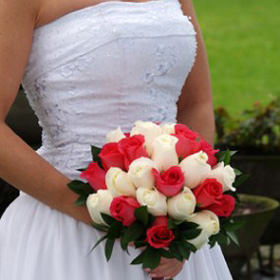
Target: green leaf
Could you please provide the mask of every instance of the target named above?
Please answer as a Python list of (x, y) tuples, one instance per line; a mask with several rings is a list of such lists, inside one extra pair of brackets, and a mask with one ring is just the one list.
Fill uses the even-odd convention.
[(112, 239), (108, 238), (105, 245), (105, 252), (106, 260), (109, 261), (112, 255), (113, 250), (115, 242), (115, 239)]
[(93, 193), (94, 193), (94, 191), (92, 187), (88, 184), (78, 180), (74, 180), (67, 184), (68, 187), (74, 192), (80, 195), (87, 196)]
[(109, 228), (108, 227), (104, 225), (98, 224), (92, 221), (91, 224), (95, 229), (105, 232), (107, 232)]
[(200, 226), (196, 223), (190, 222), (184, 222), (180, 224), (179, 227), (181, 231), (192, 229), (195, 229), (199, 227)]
[(144, 254), (143, 267), (143, 268), (147, 268), (154, 269), (159, 265), (161, 256), (159, 251), (157, 249), (150, 247), (149, 246), (146, 250), (146, 253)]
[(243, 173), (239, 170), (235, 168), (234, 169), (235, 175), (238, 176), (242, 174)]
[(168, 220), (168, 224), (167, 228), (169, 229), (173, 229), (177, 227), (176, 222), (175, 224), (175, 220), (173, 220), (173, 219), (169, 217)]
[(103, 168), (101, 160), (99, 156), (99, 154), (101, 150), (102, 149), (94, 146), (91, 146), (91, 152), (93, 161), (97, 162), (100, 167)]
[(129, 242), (137, 240), (140, 236), (141, 236), (145, 229), (141, 223), (136, 222), (134, 223), (124, 231), (123, 237), (122, 237), (124, 241), (123, 242), (128, 244)]
[(169, 248), (169, 249), (172, 255), (173, 253), (174, 257), (180, 261), (184, 260), (183, 259), (183, 258), (178, 247), (177, 243), (173, 241), (173, 242), (170, 243)]
[(101, 213), (101, 215), (104, 221), (109, 225), (113, 224), (116, 220), (114, 218), (107, 214), (103, 213)]
[(147, 206), (142, 206), (138, 208), (137, 208), (134, 213), (134, 215), (138, 221), (142, 222), (145, 226), (147, 226), (149, 221), (149, 214), (147, 208)]
[(180, 241), (178, 244), (178, 248), (180, 253), (184, 259), (188, 259), (191, 253), (191, 251), (187, 244), (186, 245), (185, 241)]
[(147, 246), (149, 244), (147, 242), (140, 240), (142, 241), (134, 241), (134, 244), (135, 248), (139, 248)]
[(98, 156), (101, 150), (101, 148), (95, 146), (91, 146), (91, 152), (93, 161), (97, 161), (98, 157), (99, 158)]
[(105, 245), (105, 255), (108, 262), (112, 254), (114, 244), (115, 240), (116, 239), (112, 239), (108, 238)]
[(122, 228), (123, 230), (123, 227), (122, 223), (118, 221), (114, 221), (110, 226), (108, 232), (108, 238), (112, 239), (119, 238), (121, 234)]
[(134, 257), (133, 261), (130, 263), (134, 265), (136, 264), (140, 264), (144, 262), (144, 257), (146, 253), (147, 249), (143, 251), (135, 258)]
[(109, 236), (105, 235), (99, 239), (95, 244), (90, 251), (91, 252), (104, 240)]
[(162, 248), (161, 248), (159, 249), (158, 249), (162, 257), (167, 258), (174, 258), (174, 257), (169, 250), (166, 250)]
[(198, 250), (192, 243), (185, 241), (185, 244), (187, 245), (184, 245), (188, 247), (190, 251), (195, 252)]
[(182, 232), (182, 237), (185, 239), (190, 240), (195, 238), (199, 236), (202, 230), (199, 228), (195, 229), (193, 229), (187, 230)]
[(239, 243), (237, 235), (236, 236), (235, 232), (231, 231), (227, 231), (227, 234), (229, 237), (233, 242), (234, 243), (238, 246), (239, 246)]
[(87, 196), (81, 195), (80, 195), (78, 199), (75, 201), (75, 205), (77, 206), (81, 206), (86, 205)]
[(227, 165), (229, 164), (232, 156), (238, 152), (236, 151), (231, 151), (228, 149), (225, 151), (218, 151), (220, 152), (216, 153), (216, 156), (218, 160), (218, 162), (224, 161), (224, 164)]
[(250, 176), (249, 174), (243, 174), (239, 176), (238, 176), (235, 181), (233, 185), (236, 187), (244, 183)]

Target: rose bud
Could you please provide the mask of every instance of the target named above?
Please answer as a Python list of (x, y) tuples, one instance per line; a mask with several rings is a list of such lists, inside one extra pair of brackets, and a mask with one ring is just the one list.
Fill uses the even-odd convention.
[(173, 197), (168, 199), (167, 203), (168, 207), (168, 215), (173, 218), (180, 221), (185, 220), (193, 214), (196, 206), (196, 199), (194, 195), (190, 189), (186, 187), (185, 186), (183, 192), (180, 193)]
[(118, 128), (107, 133), (106, 137), (107, 143), (114, 142), (119, 142), (121, 139), (126, 138), (125, 134), (122, 132), (120, 126), (118, 126)]
[(175, 127), (175, 134), (178, 135), (182, 135), (186, 138), (192, 140), (196, 140), (198, 136), (198, 133), (193, 131), (186, 126), (187, 125), (181, 124), (176, 124)]
[(108, 143), (104, 145), (100, 153), (99, 154), (100, 160), (101, 158), (102, 165), (106, 171), (112, 167), (117, 167), (121, 169), (124, 169), (124, 157), (122, 153), (120, 151), (118, 145), (118, 143)]
[(208, 155), (208, 159), (207, 163), (212, 167), (216, 165), (217, 163), (217, 159), (215, 155), (219, 150), (217, 149), (213, 149), (212, 144), (211, 146), (208, 142), (203, 139), (201, 139), (199, 143), (200, 147), (200, 150), (204, 152)]
[(196, 153), (185, 158), (179, 165), (181, 168), (184, 174), (185, 180), (185, 185), (191, 189), (194, 188), (200, 184), (202, 180), (204, 180), (207, 175), (210, 171), (211, 169), (210, 165), (207, 164), (208, 157), (206, 153), (200, 151), (200, 152)]
[(150, 159), (148, 158), (142, 157), (135, 160), (131, 163), (129, 167), (128, 174), (131, 180), (137, 188), (141, 187), (146, 188), (150, 188), (150, 189), (154, 187), (154, 181), (155, 181), (154, 177), (152, 173), (152, 169), (156, 167), (155, 163)]
[(236, 190), (233, 186), (234, 181), (236, 176), (234, 171), (232, 167), (229, 165), (224, 166), (224, 162), (220, 162), (213, 168), (207, 176), (207, 178), (216, 178), (223, 186), (223, 190), (224, 192), (229, 190), (233, 191), (237, 191)]
[(147, 206), (148, 212), (155, 216), (163, 216), (167, 214), (167, 204), (166, 197), (156, 190), (157, 189), (138, 188), (136, 192), (136, 196), (139, 203), (143, 206)]
[(105, 176), (106, 172), (101, 168), (99, 166), (96, 162), (91, 162), (88, 167), (85, 171), (81, 172), (80, 176), (81, 178), (85, 178), (93, 189), (96, 191), (100, 189), (107, 189), (105, 182)]
[(134, 215), (135, 210), (140, 207), (139, 203), (137, 201), (134, 197), (123, 196), (119, 196), (114, 198), (113, 199), (110, 208), (111, 215), (117, 220), (121, 222), (125, 226), (129, 226), (136, 221), (136, 219)]
[(110, 210), (110, 206), (113, 199), (112, 195), (111, 195), (110, 191), (106, 190), (98, 190), (97, 193), (96, 193), (89, 195), (86, 202), (87, 208), (91, 217), (91, 218), (95, 223), (100, 224), (106, 224), (101, 215), (101, 213), (104, 213), (108, 215), (111, 215)]
[(110, 190), (113, 196), (113, 197), (122, 195), (131, 196), (135, 196), (136, 194), (136, 189), (130, 178), (127, 173), (116, 167), (111, 167), (107, 172), (105, 178), (106, 183), (108, 190)]
[(175, 137), (170, 135), (164, 134), (162, 134), (155, 139), (153, 143), (152, 159), (156, 164), (160, 172), (166, 170), (170, 167), (178, 164), (178, 157), (176, 151), (176, 144), (179, 140)]
[(197, 203), (198, 203), (200, 208), (205, 208), (214, 203), (219, 203), (219, 199), (221, 199), (223, 195), (223, 186), (214, 178), (211, 179), (207, 178), (197, 187), (193, 189), (193, 192), (196, 198)]
[(202, 230), (202, 231), (199, 236), (193, 239), (187, 241), (191, 243), (198, 249), (208, 242), (210, 236), (213, 235), (217, 234), (220, 230), (219, 218), (212, 212), (207, 210), (202, 211), (194, 214), (189, 218), (188, 219), (189, 222), (193, 222), (199, 225), (199, 226)]
[(182, 135), (176, 135), (175, 133), (174, 137), (175, 135), (178, 139), (178, 141), (176, 145), (176, 151), (179, 158), (183, 160), (185, 158), (190, 155), (198, 152), (201, 148), (199, 142), (197, 142), (194, 140), (189, 139)]
[(175, 132), (175, 124), (173, 123), (163, 123), (165, 124), (161, 124), (161, 128), (162, 134), (174, 134)]
[(147, 240), (150, 245), (151, 246), (155, 248), (164, 248), (168, 247), (171, 242), (175, 237), (172, 230), (167, 228), (167, 218), (165, 217), (157, 217), (152, 227), (148, 229), (146, 233), (147, 237)]
[(157, 136), (161, 135), (161, 127), (153, 122), (150, 122), (136, 121), (131, 131), (131, 135), (136, 135), (140, 134), (144, 136), (145, 138), (145, 147), (148, 154), (150, 157), (152, 150), (152, 144), (154, 140)]
[(218, 202), (211, 205), (207, 207), (207, 210), (209, 210), (213, 212), (218, 216), (223, 217), (229, 217), (232, 213), (235, 207), (235, 200), (232, 196), (228, 195), (223, 195), (219, 200)]
[(130, 163), (134, 161), (136, 159), (142, 157), (148, 157), (148, 155), (144, 147), (144, 144), (145, 140), (143, 135), (133, 135), (135, 136), (126, 137), (119, 141), (118, 146), (121, 153), (123, 154), (124, 158), (125, 170), (128, 170)]
[(184, 183), (184, 175), (180, 167), (178, 166), (173, 166), (161, 174), (155, 169), (152, 170), (155, 180), (155, 185), (158, 191), (162, 193), (166, 196), (173, 196), (177, 194), (182, 190)]

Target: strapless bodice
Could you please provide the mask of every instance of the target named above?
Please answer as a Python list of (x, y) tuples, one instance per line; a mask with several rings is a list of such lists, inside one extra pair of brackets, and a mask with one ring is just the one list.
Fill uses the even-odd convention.
[(156, 0), (148, 2), (137, 3), (113, 1), (105, 2), (72, 12), (44, 26), (37, 28), (34, 32), (32, 49), (22, 82), (30, 103), (39, 119), (39, 123), (43, 130), (42, 145), (38, 152), (54, 166), (73, 179), (78, 173), (74, 170), (83, 166), (90, 160), (90, 144), (101, 146), (104, 142), (106, 133), (120, 125), (124, 131), (129, 130), (133, 122), (139, 119), (147, 121), (175, 122), (177, 111), (176, 103), (182, 88), (194, 62), (196, 49), (195, 31), (188, 17), (183, 15), (179, 0)]

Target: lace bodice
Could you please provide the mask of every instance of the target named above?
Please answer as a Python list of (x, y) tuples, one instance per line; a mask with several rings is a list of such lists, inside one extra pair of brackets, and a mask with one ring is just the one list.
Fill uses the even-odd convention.
[(179, 0), (155, 0), (149, 2), (137, 3), (113, 1), (105, 2), (70, 13), (50, 23), (35, 30), (32, 49), (22, 82), (30, 103), (39, 119), (39, 123), (43, 130), (42, 146), (37, 152), (72, 179), (78, 176), (77, 168), (84, 167), (90, 159), (90, 144), (100, 145), (104, 144), (106, 132), (120, 125), (124, 131), (129, 130), (133, 122), (137, 120), (175, 122), (177, 110), (176, 103), (187, 76), (194, 62), (196, 48), (195, 31), (188, 17), (183, 15)]

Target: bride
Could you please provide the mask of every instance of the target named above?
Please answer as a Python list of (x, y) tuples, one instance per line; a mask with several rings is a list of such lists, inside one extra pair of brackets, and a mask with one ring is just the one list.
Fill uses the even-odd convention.
[[(106, 133), (120, 125), (124, 131), (129, 130), (132, 123), (136, 120), (185, 123), (202, 134), (209, 142), (213, 142), (214, 126), (209, 75), (206, 54), (191, 0), (153, 0), (144, 2), (84, 0), (1, 0), (0, 7), (0, 176), (21, 191), (20, 196), (9, 206), (0, 222), (0, 280), (55, 280), (128, 279), (141, 280), (153, 277), (162, 277), (191, 280), (228, 280), (232, 279), (219, 247), (210, 248), (205, 246), (192, 256), (185, 264), (173, 259), (162, 259), (159, 267), (152, 271), (143, 271), (141, 267), (128, 264), (138, 252), (131, 248), (128, 256), (117, 244), (110, 262), (106, 262), (102, 245), (89, 254), (92, 244), (101, 234), (90, 226), (90, 218), (86, 208), (73, 206), (77, 196), (65, 186), (69, 181), (80, 177), (77, 169), (85, 166), (90, 160), (90, 144), (102, 146)], [(21, 81), (43, 130), (41, 147), (36, 153), (6, 126), (5, 117), (14, 100)]]

